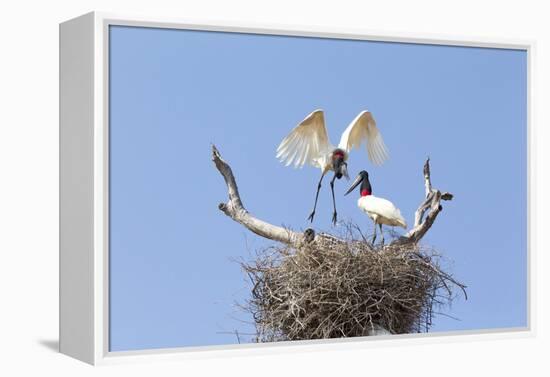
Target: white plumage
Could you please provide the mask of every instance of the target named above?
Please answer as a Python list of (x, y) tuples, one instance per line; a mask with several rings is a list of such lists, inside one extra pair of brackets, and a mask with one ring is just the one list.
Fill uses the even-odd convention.
[(358, 203), (358, 207), (364, 212), (373, 220), (375, 224), (382, 224), (392, 226), (399, 226), (406, 229), (407, 225), (405, 220), (401, 214), (400, 210), (391, 202), (388, 200), (371, 195), (360, 197)]
[(347, 162), (350, 150), (357, 148), (365, 141), (369, 159), (376, 165), (382, 164), (388, 157), (388, 152), (372, 114), (368, 111), (363, 111), (355, 117), (342, 134), (337, 148), (329, 140), (325, 124), (324, 114), (322, 110), (315, 110), (293, 129), (282, 141), (277, 149), (277, 158), (287, 166), (292, 166), (300, 168), (307, 164), (321, 169), (322, 173), (318, 184), (314, 207), (309, 219), (313, 221), (319, 192), (324, 175), (330, 171), (334, 171), (335, 175), (331, 181), (331, 188), (333, 200), (333, 223), (336, 223), (337, 216), (333, 188), (334, 180), (343, 176), (347, 177)]
[(377, 165), (381, 165), (388, 157), (388, 152), (371, 112), (362, 110), (350, 124), (343, 133), (339, 144), (339, 148), (344, 150), (349, 153), (354, 148), (360, 148), (363, 141), (366, 141), (366, 147), (370, 161)]
[(296, 168), (300, 168), (307, 164), (320, 168), (325, 172), (331, 169), (331, 155), (336, 149), (340, 149), (346, 153), (343, 159), (347, 160), (349, 152), (354, 148), (359, 148), (365, 140), (369, 159), (376, 165), (382, 164), (388, 157), (388, 152), (372, 114), (368, 111), (363, 111), (356, 116), (344, 131), (337, 148), (330, 141), (326, 129), (323, 110), (315, 110), (310, 114), (284, 138), (277, 149), (277, 158), (287, 166), (292, 165)]
[(400, 211), (392, 202), (386, 199), (377, 197), (372, 194), (372, 187), (369, 180), (368, 173), (365, 171), (361, 171), (346, 193), (344, 195), (348, 194), (361, 184), (360, 189), (360, 197), (357, 203), (358, 207), (370, 217), (374, 223), (374, 233), (372, 243), (374, 243), (376, 236), (376, 225), (379, 226), (382, 237), (382, 243), (384, 243), (384, 238), (382, 230), (382, 225), (397, 226), (407, 229), (407, 224)]

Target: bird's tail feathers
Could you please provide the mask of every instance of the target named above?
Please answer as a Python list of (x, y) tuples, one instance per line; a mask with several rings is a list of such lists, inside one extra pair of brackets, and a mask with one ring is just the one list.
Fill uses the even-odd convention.
[(398, 212), (399, 218), (398, 220), (399, 226), (404, 227), (402, 228), (407, 229), (407, 225), (406, 221), (402, 215), (399, 209), (397, 210)]

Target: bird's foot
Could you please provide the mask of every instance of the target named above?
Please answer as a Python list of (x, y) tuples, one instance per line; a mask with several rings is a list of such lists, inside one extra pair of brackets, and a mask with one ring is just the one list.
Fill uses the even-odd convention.
[(315, 209), (314, 211), (312, 211), (308, 218), (308, 219), (312, 224), (314, 217), (315, 213)]
[(332, 222), (334, 226), (336, 225), (337, 221), (337, 214), (338, 213), (334, 212), (332, 218)]

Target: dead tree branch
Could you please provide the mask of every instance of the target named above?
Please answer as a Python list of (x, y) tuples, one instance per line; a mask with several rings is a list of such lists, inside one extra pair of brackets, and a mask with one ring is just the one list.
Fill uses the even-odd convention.
[(222, 158), (216, 147), (212, 144), (212, 159), (217, 169), (224, 178), (228, 192), (228, 201), (225, 203), (221, 203), (217, 206), (222, 212), (251, 231), (260, 236), (265, 238), (291, 245), (298, 245), (304, 241), (305, 237), (303, 233), (296, 232), (282, 227), (273, 225), (257, 218), (252, 215), (245, 209), (241, 200), (235, 178), (231, 168)]
[(430, 159), (428, 158), (425, 163), (423, 169), (425, 185), (425, 199), (420, 205), (415, 213), (415, 218), (414, 227), (401, 237), (392, 242), (391, 245), (403, 245), (408, 243), (415, 244), (424, 236), (434, 223), (436, 218), (443, 208), (441, 204), (441, 200), (452, 200), (453, 194), (441, 191), (432, 187), (430, 169)]
[[(217, 148), (212, 144), (212, 160), (225, 181), (228, 192), (228, 202), (220, 203), (218, 207), (225, 214), (259, 236), (296, 247), (306, 243), (340, 244), (346, 241), (332, 235), (325, 233), (316, 234), (314, 230), (309, 228), (302, 233), (271, 224), (255, 217), (246, 210), (242, 202), (234, 175), (228, 163), (223, 160)], [(425, 200), (420, 205), (415, 214), (414, 227), (403, 236), (392, 242), (389, 246), (395, 245), (416, 244), (424, 236), (434, 223), (436, 218), (442, 209), (441, 200), (452, 200), (453, 194), (446, 192), (442, 192), (432, 187), (430, 172), (430, 162), (429, 157), (424, 165)]]

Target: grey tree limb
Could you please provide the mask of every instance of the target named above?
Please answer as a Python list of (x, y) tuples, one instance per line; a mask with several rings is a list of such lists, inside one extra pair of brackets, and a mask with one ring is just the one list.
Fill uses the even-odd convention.
[[(340, 243), (345, 241), (332, 235), (325, 233), (316, 234), (314, 230), (309, 228), (302, 233), (269, 223), (256, 217), (246, 210), (241, 199), (233, 171), (227, 162), (223, 160), (220, 153), (216, 147), (212, 144), (212, 160), (225, 181), (228, 192), (228, 202), (218, 204), (218, 208), (226, 215), (259, 236), (272, 240), (297, 247), (305, 243), (317, 242), (330, 243)], [(424, 165), (423, 174), (424, 172), (425, 198), (415, 213), (414, 227), (403, 236), (393, 241), (390, 245), (417, 244), (431, 227), (442, 209), (441, 201), (452, 200), (453, 194), (432, 188), (429, 157)]]
[(212, 159), (217, 169), (224, 178), (228, 192), (228, 201), (224, 203), (220, 203), (218, 207), (222, 212), (254, 233), (262, 237), (287, 244), (294, 245), (298, 245), (306, 240), (311, 241), (314, 237), (310, 232), (304, 233), (297, 232), (278, 226), (269, 223), (259, 219), (254, 216), (246, 210), (242, 202), (234, 175), (230, 166), (222, 158), (217, 148), (212, 144)]
[(420, 205), (415, 213), (415, 220), (413, 228), (410, 230), (403, 236), (393, 241), (390, 245), (416, 244), (428, 231), (443, 208), (441, 204), (441, 200), (448, 201), (453, 200), (453, 194), (446, 192), (442, 193), (439, 189), (434, 189), (431, 182), (430, 159), (428, 158), (425, 163), (423, 171), (424, 175), (425, 193), (425, 199)]

